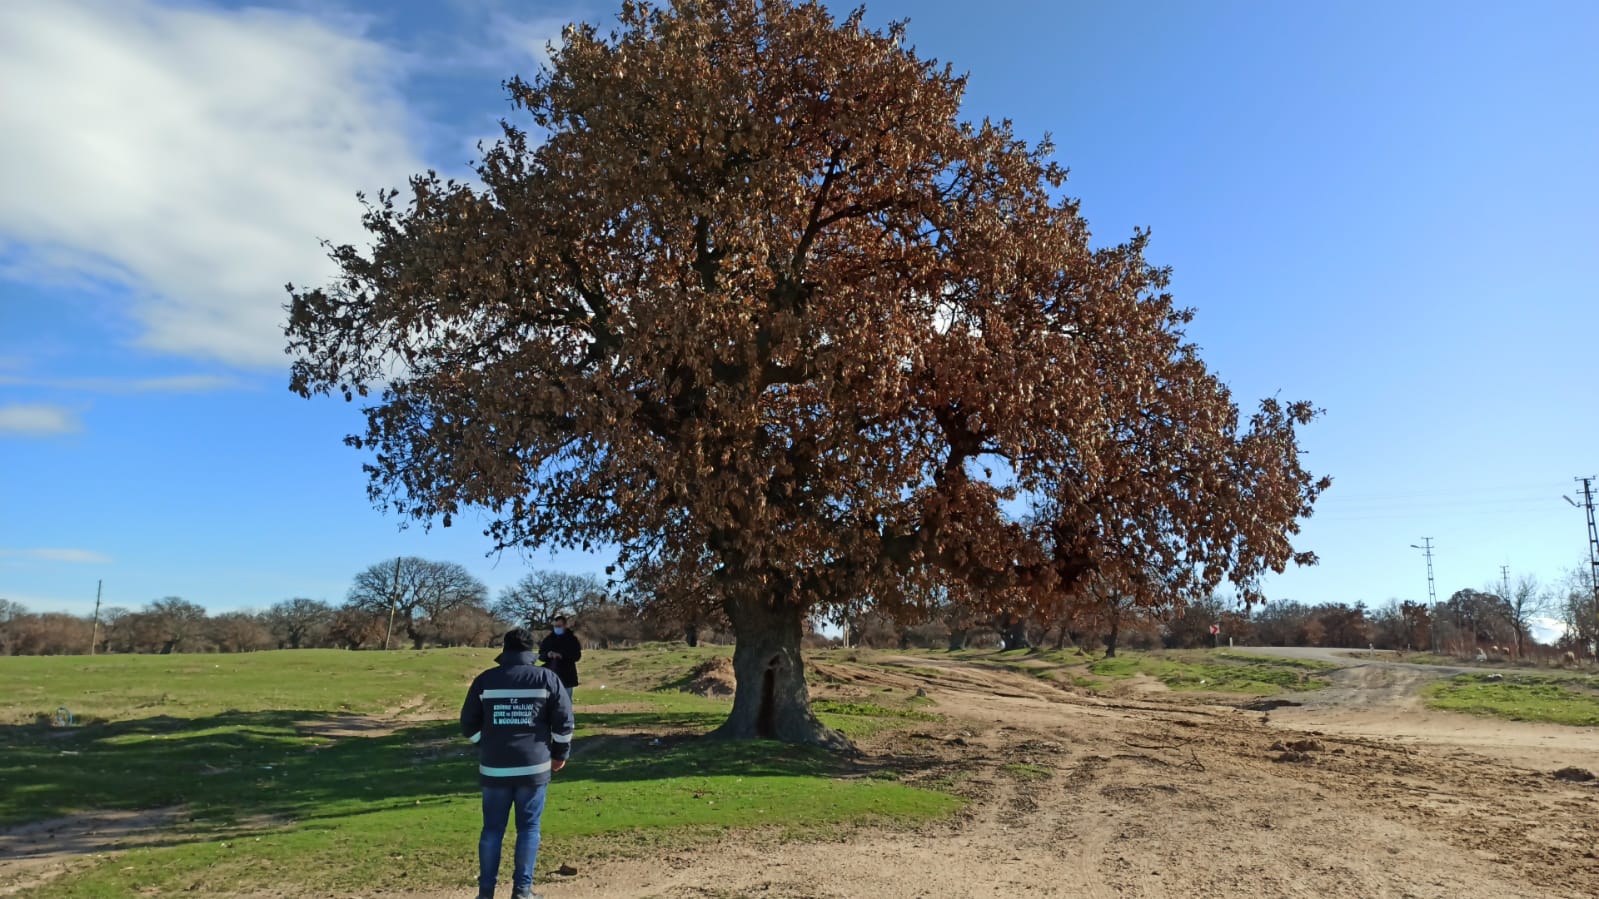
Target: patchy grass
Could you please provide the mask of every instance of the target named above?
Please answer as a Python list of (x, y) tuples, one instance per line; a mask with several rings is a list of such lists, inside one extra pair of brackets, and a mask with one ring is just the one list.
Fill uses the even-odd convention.
[(1050, 768), (1030, 763), (1009, 763), (1002, 766), (1001, 770), (1014, 779), (1024, 782), (1034, 782), (1048, 779), (1054, 775)]
[(720, 657), (731, 658), (734, 648), (730, 645), (703, 645), (691, 648), (681, 644), (647, 644), (636, 649), (586, 652), (581, 663), (583, 682), (578, 691), (597, 689), (602, 684), (609, 689), (642, 690), (678, 690), (689, 685), (692, 670), (710, 659)]
[(1490, 680), (1493, 675), (1472, 673), (1453, 677), (1426, 687), (1423, 694), (1429, 707), (1523, 721), (1547, 722), (1573, 726), (1599, 726), (1599, 692), (1589, 679), (1538, 675), (1503, 675), (1502, 679)]
[(1328, 684), (1322, 674), (1337, 667), (1331, 664), (1295, 659), (1282, 659), (1203, 650), (1156, 652), (1124, 652), (1114, 658), (1102, 659), (1088, 664), (1087, 671), (1100, 677), (1121, 678), (1142, 674), (1156, 678), (1171, 689), (1265, 695), (1285, 691), (1300, 691), (1318, 689)]
[(891, 707), (869, 702), (857, 701), (841, 701), (821, 699), (812, 701), (812, 709), (823, 723), (839, 731), (852, 739), (857, 739), (897, 728), (909, 721), (941, 721), (942, 716), (911, 707), (909, 703), (917, 697), (909, 697), (905, 706)]
[[(473, 754), (452, 721), (471, 676), (493, 662), (490, 649), (376, 653), (297, 651), (220, 656), (0, 659), (0, 715), (11, 724), (0, 727), (0, 824), (101, 809), (178, 807), (181, 822), (156, 845), (134, 849), (36, 888), (30, 895), (53, 897), (183, 893), (213, 895), (287, 887), (309, 895), (470, 888), (479, 809)], [(962, 800), (881, 777), (862, 777), (847, 761), (821, 751), (767, 742), (727, 743), (700, 736), (725, 718), (730, 701), (657, 688), (727, 647), (693, 649), (586, 653), (583, 684), (576, 693), (579, 728), (571, 765), (555, 778), (545, 819), (541, 868), (662, 847), (693, 847), (734, 828), (771, 828), (783, 835), (836, 837), (855, 826), (915, 822), (950, 814)], [(817, 703), (823, 720), (857, 735), (935, 718), (925, 711), (874, 696), (872, 702)], [(403, 711), (408, 719), (353, 736), (323, 736), (308, 727)], [(33, 723), (65, 704), (90, 724), (66, 729)]]

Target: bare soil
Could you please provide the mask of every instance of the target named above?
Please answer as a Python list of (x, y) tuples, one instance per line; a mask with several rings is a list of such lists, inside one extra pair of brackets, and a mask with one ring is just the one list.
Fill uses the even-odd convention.
[(0, 830), (0, 896), (17, 895), (83, 865), (92, 863), (98, 856), (130, 847), (160, 843), (181, 814), (179, 809), (102, 812), (33, 822)]
[(868, 695), (884, 686), (923, 689), (949, 721), (921, 732), (866, 745), (862, 769), (891, 768), (909, 782), (940, 777), (973, 800), (958, 821), (912, 832), (860, 829), (835, 842), (788, 844), (764, 836), (734, 837), (692, 852), (608, 863), (538, 885), (547, 897), (706, 899), (713, 897), (1137, 897), (1592, 897), (1599, 894), (1599, 787), (1554, 776), (1563, 767), (1599, 770), (1599, 731), (1521, 724), (1424, 710), (1414, 692), (1424, 681), (1449, 672), (1348, 660), (1330, 690), (1287, 697), (1304, 705), (1254, 711), (1238, 698), (1162, 692), (1157, 682), (1133, 681), (1119, 697), (1080, 695), (1033, 677), (918, 657), (893, 659), (882, 669), (822, 664), (823, 695)]
[(736, 686), (736, 680), (732, 660), (725, 657), (714, 657), (699, 665), (691, 672), (689, 682), (684, 689), (700, 696), (733, 696)]

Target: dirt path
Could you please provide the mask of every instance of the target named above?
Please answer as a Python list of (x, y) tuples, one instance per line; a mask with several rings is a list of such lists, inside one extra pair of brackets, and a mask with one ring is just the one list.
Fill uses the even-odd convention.
[(1278, 726), (1302, 730), (1322, 730), (1347, 735), (1381, 738), (1407, 744), (1450, 746), (1482, 753), (1506, 763), (1536, 770), (1555, 770), (1568, 764), (1599, 772), (1599, 733), (1594, 729), (1490, 718), (1429, 710), (1423, 705), (1419, 690), (1428, 683), (1457, 674), (1482, 671), (1474, 668), (1410, 664), (1399, 661), (1390, 653), (1351, 653), (1347, 651), (1303, 648), (1257, 648), (1243, 651), (1276, 656), (1327, 661), (1342, 666), (1332, 676), (1332, 687), (1294, 698), (1303, 704), (1274, 711), (1270, 720)]
[[(1599, 733), (1572, 728), (1568, 747), (1544, 747), (1538, 733), (1505, 751), (1489, 734), (1511, 729), (1473, 719), (1417, 727), (1402, 741), (1337, 726), (1341, 715), (1358, 724), (1377, 713), (1411, 721), (1419, 710), (1408, 700), (1416, 681), (1378, 667), (1355, 673), (1332, 694), (1365, 697), (1348, 710), (1339, 701), (1259, 713), (1171, 695), (1108, 699), (1072, 694), (1030, 677), (918, 657), (901, 661), (906, 672), (829, 671), (841, 688), (920, 683), (950, 721), (936, 730), (868, 749), (880, 762), (902, 758), (932, 775), (957, 773), (972, 804), (959, 821), (914, 833), (860, 831), (845, 843), (789, 844), (741, 838), (680, 856), (610, 863), (539, 888), (550, 897), (808, 897), (1197, 897), (1591, 897), (1599, 893), (1599, 789), (1555, 780), (1546, 764), (1529, 765), (1528, 748), (1565, 753), (1565, 763), (1599, 769)], [(1281, 761), (1287, 743), (1308, 738), (1297, 761)]]
[(85, 864), (102, 854), (131, 847), (161, 843), (180, 816), (179, 808), (140, 811), (112, 811), (46, 820), (0, 829), (0, 896), (18, 895)]

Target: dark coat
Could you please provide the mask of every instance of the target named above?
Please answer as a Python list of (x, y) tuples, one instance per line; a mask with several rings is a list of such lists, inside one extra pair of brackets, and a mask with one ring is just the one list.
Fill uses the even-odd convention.
[[(538, 653), (539, 661), (557, 674), (564, 685), (568, 688), (576, 687), (579, 683), (577, 664), (582, 655), (581, 642), (569, 628), (565, 633), (559, 635), (552, 633), (546, 636), (541, 642)], [(549, 659), (550, 652), (560, 653), (561, 659)]]
[(553, 671), (536, 666), (531, 652), (501, 654), (498, 667), (483, 672), (474, 679), (461, 710), (462, 733), (478, 746), (480, 780), (483, 785), (502, 786), (548, 783), (552, 761), (568, 758), (575, 725), (570, 696)]

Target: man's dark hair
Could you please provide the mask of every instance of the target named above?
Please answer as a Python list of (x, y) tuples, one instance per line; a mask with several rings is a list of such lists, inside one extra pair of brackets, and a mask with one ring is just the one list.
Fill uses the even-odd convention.
[(503, 639), (503, 649), (507, 652), (527, 652), (532, 650), (535, 644), (532, 634), (526, 629), (520, 627), (507, 632)]

